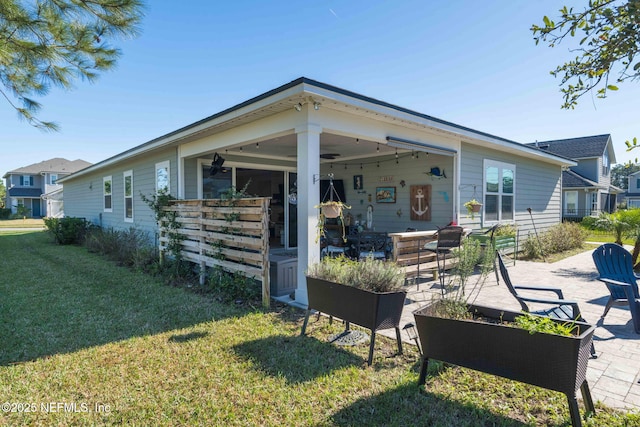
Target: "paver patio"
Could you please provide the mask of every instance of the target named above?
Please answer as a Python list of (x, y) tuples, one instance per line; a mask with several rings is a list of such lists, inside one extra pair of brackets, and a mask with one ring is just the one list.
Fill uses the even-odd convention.
[[(599, 322), (609, 294), (604, 284), (597, 280), (597, 273), (591, 257), (592, 249), (554, 263), (545, 263), (521, 261), (507, 267), (514, 284), (557, 287), (562, 289), (565, 299), (577, 300), (584, 317), (590, 323), (598, 325), (593, 336), (598, 358), (589, 360), (587, 376), (594, 400), (601, 401), (610, 407), (640, 409), (640, 335), (634, 332), (629, 308), (613, 307), (603, 322)], [(488, 306), (518, 311), (520, 307), (517, 301), (509, 292), (502, 282), (497, 283), (495, 276), (492, 272), (478, 293), (471, 295), (472, 302)], [(410, 287), (400, 327), (414, 321), (412, 312), (428, 303), (441, 292), (437, 281), (421, 282), (418, 291), (415, 285)], [(382, 332), (394, 338), (393, 329)], [(405, 335), (404, 341), (410, 342)]]

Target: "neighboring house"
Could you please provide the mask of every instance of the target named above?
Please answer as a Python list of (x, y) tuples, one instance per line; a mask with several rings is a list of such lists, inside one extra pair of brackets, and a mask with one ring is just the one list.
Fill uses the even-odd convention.
[[(85, 218), (105, 227), (125, 229), (135, 227), (154, 235), (158, 232), (153, 213), (140, 195), (150, 196), (162, 187), (179, 199), (215, 198), (232, 186), (240, 189), (246, 186), (248, 194), (272, 197), (270, 221), (271, 247), (297, 251), (297, 288), (294, 298), (303, 305), (307, 302), (305, 268), (320, 258), (320, 248), (315, 236), (322, 183), (332, 174), (343, 200), (352, 206), (353, 219), (368, 223), (377, 231), (433, 230), (454, 221), (471, 228), (487, 227), (499, 223), (516, 223), (524, 239), (533, 228), (532, 215), (539, 231), (561, 222), (561, 170), (577, 163), (557, 155), (303, 77), (216, 114), (121, 153), (62, 179), (66, 215)], [(473, 197), (483, 202), (482, 212), (471, 217), (462, 205)], [(216, 174), (210, 174), (212, 162), (216, 164)]]
[(628, 176), (628, 188), (625, 194), (626, 207), (630, 208), (640, 208), (640, 171), (638, 171), (633, 173)]
[(577, 165), (571, 167), (563, 172), (562, 188), (563, 192), (563, 219), (570, 220), (577, 220), (583, 217), (597, 215), (603, 212), (613, 212), (616, 208), (618, 194), (623, 194), (624, 190), (611, 184), (611, 167), (616, 161), (614, 148), (609, 134), (540, 142), (531, 143), (527, 145), (576, 161)]
[(91, 165), (91, 163), (79, 159), (72, 161), (62, 158), (55, 158), (7, 172), (3, 177), (7, 188), (6, 199), (6, 206), (11, 208), (12, 214), (20, 213), (29, 217), (62, 216), (62, 185), (58, 183), (58, 180)]

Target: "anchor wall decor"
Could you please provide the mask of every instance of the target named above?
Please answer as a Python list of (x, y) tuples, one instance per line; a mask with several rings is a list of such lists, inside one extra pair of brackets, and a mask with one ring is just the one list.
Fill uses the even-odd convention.
[(410, 219), (420, 221), (431, 221), (431, 185), (410, 185), (410, 204), (411, 206)]

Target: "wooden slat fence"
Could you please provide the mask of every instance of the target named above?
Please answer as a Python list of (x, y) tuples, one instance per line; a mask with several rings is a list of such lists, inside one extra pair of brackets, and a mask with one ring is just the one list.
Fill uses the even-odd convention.
[(170, 249), (171, 242), (177, 240), (172, 237), (172, 233), (178, 233), (180, 252), (183, 259), (200, 265), (200, 283), (204, 283), (206, 267), (219, 266), (227, 272), (240, 274), (261, 283), (263, 305), (268, 306), (270, 297), (269, 270), (269, 212), (270, 198), (244, 198), (231, 200), (213, 199), (183, 200), (171, 200), (164, 210), (168, 212), (175, 212), (175, 223), (179, 226), (173, 230), (168, 219), (161, 219), (159, 245), (161, 256)]

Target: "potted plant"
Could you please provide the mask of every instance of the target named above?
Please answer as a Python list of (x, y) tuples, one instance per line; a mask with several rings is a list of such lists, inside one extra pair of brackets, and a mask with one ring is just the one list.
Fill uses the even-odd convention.
[(326, 219), (337, 219), (337, 223), (341, 228), (343, 241), (346, 243), (346, 231), (344, 213), (345, 209), (351, 209), (351, 207), (340, 201), (329, 200), (313, 207), (319, 210), (317, 228), (316, 242), (322, 237), (326, 237), (325, 231)]
[(468, 213), (473, 220), (475, 214), (476, 213), (480, 212), (482, 205), (479, 201), (474, 198), (464, 203), (464, 207), (466, 208)]
[(315, 310), (345, 320), (347, 332), (352, 322), (371, 331), (368, 365), (372, 363), (376, 331), (395, 327), (398, 349), (398, 353), (402, 355), (402, 346), (399, 325), (406, 294), (403, 288), (404, 280), (404, 273), (398, 265), (392, 262), (377, 260), (370, 257), (360, 262), (341, 257), (325, 257), (318, 263), (309, 266), (306, 274), (308, 298), (308, 307), (300, 335), (305, 335), (311, 310)]
[[(553, 332), (549, 333), (534, 325), (542, 323), (565, 323), (559, 320), (499, 309), (468, 304), (465, 295), (465, 282), (455, 278), (455, 271), (449, 288), (440, 298), (414, 312), (415, 323), (422, 350), (422, 363), (419, 380), (420, 385), (425, 384), (429, 359), (434, 359), (565, 393), (568, 400), (573, 426), (581, 426), (581, 421), (576, 397), (577, 389), (581, 390), (587, 411), (595, 411), (586, 379), (587, 362), (590, 357), (594, 326), (582, 322), (571, 322), (572, 334), (567, 336)], [(474, 260), (457, 264), (463, 266), (462, 277), (469, 273), (469, 267)], [(519, 327), (515, 322), (523, 316), (530, 320), (525, 328)], [(479, 242), (467, 239), (460, 254), (465, 252), (464, 246), (479, 246)], [(466, 276), (467, 283), (471, 280)]]

